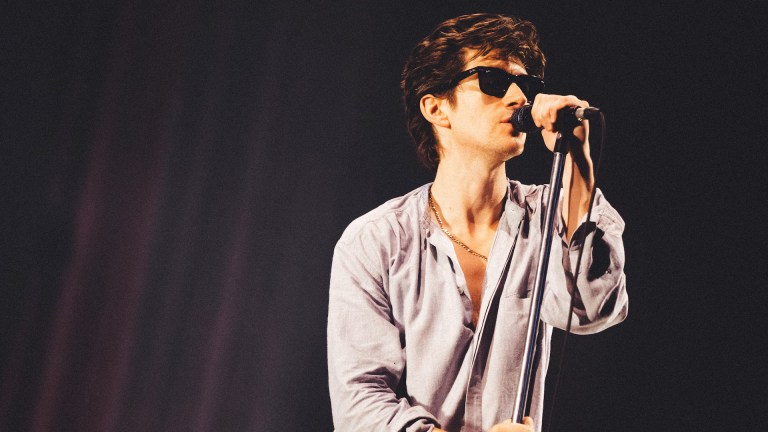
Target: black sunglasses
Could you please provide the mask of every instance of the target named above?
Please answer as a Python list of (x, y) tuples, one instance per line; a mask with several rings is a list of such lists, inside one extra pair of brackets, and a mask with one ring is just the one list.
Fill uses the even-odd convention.
[(478, 74), (479, 86), (481, 91), (488, 95), (500, 98), (504, 97), (508, 89), (512, 83), (516, 84), (524, 94), (528, 100), (532, 101), (535, 96), (544, 90), (544, 81), (536, 76), (524, 75), (512, 75), (499, 68), (479, 66), (470, 69), (457, 74), (449, 84), (441, 89), (442, 92), (456, 86), (464, 79), (476, 73)]

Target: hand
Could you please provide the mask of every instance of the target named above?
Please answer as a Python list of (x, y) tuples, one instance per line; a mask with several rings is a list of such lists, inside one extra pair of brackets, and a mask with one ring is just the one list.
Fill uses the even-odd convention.
[(532, 417), (524, 417), (523, 421), (524, 424), (513, 423), (511, 420), (507, 420), (501, 423), (495, 425), (487, 432), (533, 432), (534, 423)]
[[(553, 151), (557, 135), (555, 128), (558, 111), (563, 108), (571, 106), (589, 107), (589, 102), (578, 99), (574, 96), (566, 96), (543, 94), (538, 94), (534, 99), (531, 110), (531, 115), (536, 125), (542, 128), (542, 136), (546, 145), (550, 151)], [(581, 143), (585, 143), (588, 133), (588, 128), (586, 122), (582, 122), (582, 124), (573, 130), (573, 134)]]

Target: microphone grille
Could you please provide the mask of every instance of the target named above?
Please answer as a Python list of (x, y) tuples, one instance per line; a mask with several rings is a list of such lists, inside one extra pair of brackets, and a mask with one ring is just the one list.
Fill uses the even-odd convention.
[(516, 110), (512, 114), (510, 121), (516, 131), (528, 133), (534, 132), (540, 129), (534, 122), (530, 112), (531, 112), (532, 107), (529, 103)]

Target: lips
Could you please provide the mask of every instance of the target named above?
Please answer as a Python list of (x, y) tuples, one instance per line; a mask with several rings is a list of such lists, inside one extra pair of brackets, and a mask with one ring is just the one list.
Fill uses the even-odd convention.
[(517, 130), (516, 130), (509, 120), (509, 118), (508, 118), (505, 120), (500, 121), (501, 124), (504, 124), (509, 126), (511, 130), (511, 134), (514, 138), (515, 137), (519, 136), (525, 133)]

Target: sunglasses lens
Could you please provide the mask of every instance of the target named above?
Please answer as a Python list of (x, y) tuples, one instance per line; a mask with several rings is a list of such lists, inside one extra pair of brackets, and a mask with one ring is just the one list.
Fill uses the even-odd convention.
[(487, 69), (482, 71), (478, 72), (478, 77), (481, 91), (486, 94), (496, 97), (501, 98), (506, 94), (507, 90), (511, 83), (509, 76), (501, 70), (493, 69)]
[(539, 93), (543, 90), (543, 86), (541, 81), (537, 78), (532, 77), (528, 76), (517, 76), (516, 83), (523, 93), (525, 94), (526, 98), (532, 101), (538, 93)]
[(478, 72), (478, 78), (480, 82), (480, 88), (484, 93), (494, 97), (503, 98), (511, 84), (516, 83), (528, 100), (533, 100), (534, 97), (543, 90), (543, 84), (540, 79), (526, 75), (513, 76), (499, 69), (486, 69)]

